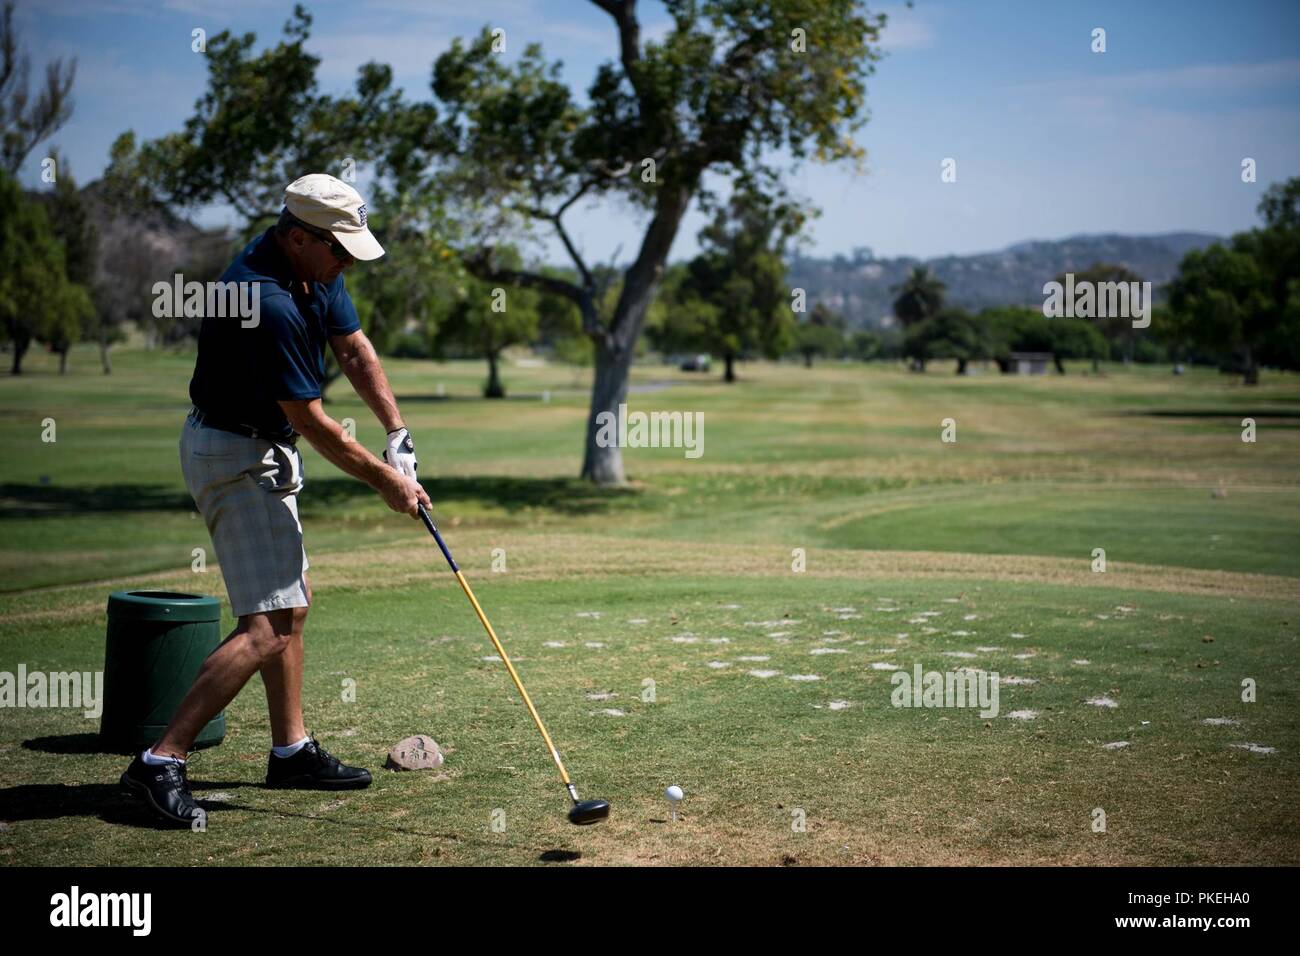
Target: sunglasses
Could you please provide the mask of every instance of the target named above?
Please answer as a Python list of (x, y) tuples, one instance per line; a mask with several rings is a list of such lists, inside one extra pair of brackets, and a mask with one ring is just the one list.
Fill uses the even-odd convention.
[(330, 232), (316, 228), (295, 218), (293, 221), (293, 225), (329, 247), (331, 253), (339, 262), (351, 262), (354, 258)]

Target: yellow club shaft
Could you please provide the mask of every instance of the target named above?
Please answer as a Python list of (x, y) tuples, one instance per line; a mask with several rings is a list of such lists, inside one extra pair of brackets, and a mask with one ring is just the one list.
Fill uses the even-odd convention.
[(554, 745), (516, 671), (462, 572), (457, 567), (454, 572), (459, 583), (492, 642), (496, 651), (505, 665), (513, 682), (549, 749), (566, 787), (571, 787), (571, 782), (557, 749)]

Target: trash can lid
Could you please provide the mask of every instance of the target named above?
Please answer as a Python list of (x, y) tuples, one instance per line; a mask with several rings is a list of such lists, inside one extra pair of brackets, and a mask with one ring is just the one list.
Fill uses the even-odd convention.
[(110, 593), (108, 604), (108, 614), (110, 618), (121, 617), (137, 620), (178, 622), (176, 623), (220, 621), (221, 606), (219, 599), (206, 595), (156, 590), (118, 591)]

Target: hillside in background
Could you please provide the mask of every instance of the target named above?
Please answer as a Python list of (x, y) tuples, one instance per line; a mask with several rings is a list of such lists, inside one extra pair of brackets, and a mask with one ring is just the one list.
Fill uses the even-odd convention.
[(1155, 285), (1156, 299), (1161, 299), (1159, 287), (1172, 279), (1185, 252), (1220, 241), (1217, 235), (1181, 232), (1152, 236), (1132, 236), (1109, 234), (1021, 242), (997, 252), (921, 260), (913, 257), (875, 258), (868, 248), (856, 248), (850, 257), (836, 256), (830, 259), (799, 257), (791, 261), (790, 284), (807, 290), (809, 303), (821, 301), (842, 312), (851, 328), (876, 327), (889, 317), (895, 288), (914, 267), (927, 266), (947, 287), (948, 303), (970, 309), (1002, 305), (1042, 305), (1042, 285), (1065, 271), (1081, 271), (1098, 262), (1123, 264)]
[[(1079, 271), (1100, 262), (1122, 264), (1156, 285), (1156, 298), (1161, 300), (1160, 287), (1174, 276), (1183, 254), (1221, 239), (1208, 234), (1182, 232), (1151, 236), (1109, 234), (1019, 242), (999, 252), (921, 259), (912, 257), (876, 258), (866, 246), (831, 258), (797, 257), (790, 262), (790, 287), (807, 289), (809, 306), (821, 301), (844, 314), (849, 328), (871, 328), (890, 323), (894, 290), (914, 267), (927, 266), (946, 284), (948, 303), (974, 310), (997, 305), (1042, 305), (1042, 285), (1065, 271)], [(220, 274), (239, 245), (227, 230), (202, 230), (187, 219), (159, 209), (125, 212), (106, 199), (101, 182), (93, 182), (82, 190), (101, 236), (100, 279), (124, 293), (118, 307), (125, 313), (159, 279), (168, 279), (173, 271), (184, 271), (187, 279), (212, 280)], [(43, 192), (30, 192), (31, 196), (47, 200)]]

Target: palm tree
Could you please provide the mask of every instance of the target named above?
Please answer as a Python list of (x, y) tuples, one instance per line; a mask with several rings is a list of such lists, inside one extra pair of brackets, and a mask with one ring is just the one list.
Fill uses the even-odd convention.
[(892, 306), (894, 314), (903, 326), (907, 327), (937, 314), (942, 308), (946, 286), (928, 271), (927, 267), (918, 267), (913, 269), (908, 278), (892, 290), (899, 293)]

